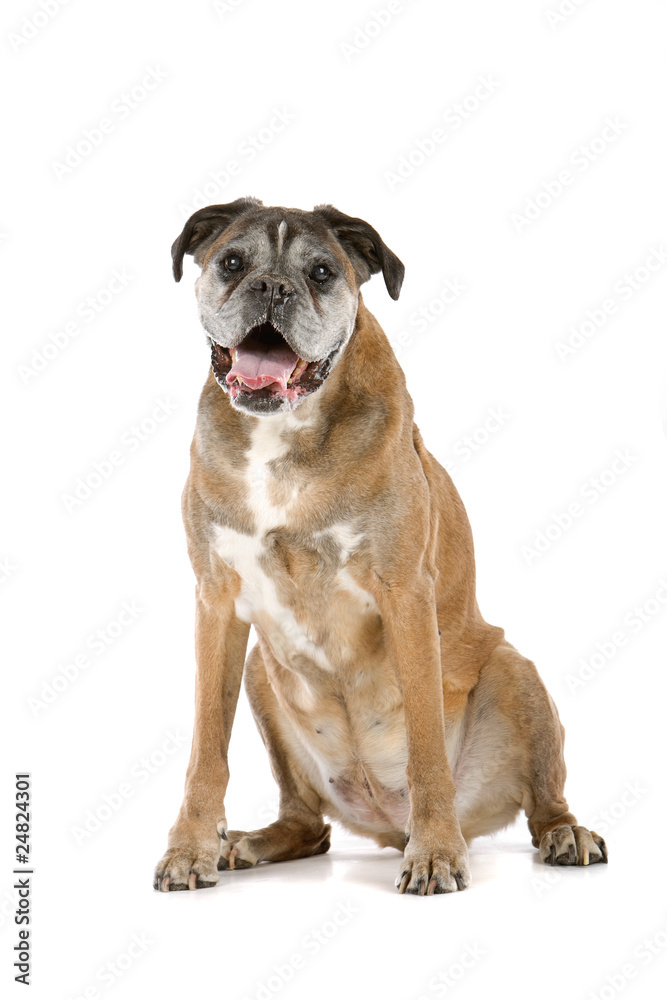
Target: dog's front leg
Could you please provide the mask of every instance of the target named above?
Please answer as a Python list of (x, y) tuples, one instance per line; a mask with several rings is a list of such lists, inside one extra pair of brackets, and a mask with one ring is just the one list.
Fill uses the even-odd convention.
[(392, 587), (385, 591), (383, 603), (386, 609), (384, 620), (402, 685), (408, 753), (407, 774), (410, 799), (409, 838), (396, 884), (400, 892), (428, 895), (462, 890), (470, 884), (467, 847), (462, 835), (454, 804), (456, 790), (446, 752), (442, 673), (434, 588), (431, 577), (425, 576), (409, 586)]
[(177, 818), (169, 833), (168, 850), (155, 869), (154, 888), (164, 891), (202, 888), (217, 884), (219, 877), (217, 866), (222, 838), (226, 829), (224, 798), (229, 777), (227, 758), (229, 740), (239, 692), (249, 631), (249, 626), (236, 618), (231, 587), (225, 587), (210, 601), (205, 600), (198, 587), (195, 640), (197, 661), (194, 729), (191, 754), (187, 772), (184, 799)]

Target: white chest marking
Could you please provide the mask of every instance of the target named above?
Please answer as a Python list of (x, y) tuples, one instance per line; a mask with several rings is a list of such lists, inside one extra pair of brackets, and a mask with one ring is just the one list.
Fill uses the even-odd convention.
[(316, 539), (327, 536), (333, 538), (340, 550), (339, 557), (341, 565), (345, 565), (349, 559), (352, 553), (356, 550), (363, 539), (363, 534), (356, 533), (352, 525), (347, 522), (338, 522), (333, 524), (329, 527), (315, 534)]
[(377, 603), (373, 595), (368, 591), (358, 585), (348, 570), (343, 567), (337, 571), (336, 580), (340, 588), (347, 591), (356, 597), (366, 611), (379, 611)]
[(287, 522), (288, 518), (288, 507), (276, 506), (269, 500), (269, 485), (271, 477), (269, 463), (285, 456), (289, 450), (289, 442), (282, 433), (300, 426), (293, 414), (287, 413), (259, 419), (251, 434), (251, 446), (248, 452), (248, 465), (246, 474), (247, 488), (246, 498), (254, 517), (256, 536), (263, 537), (265, 533)]
[(237, 616), (243, 621), (260, 624), (268, 631), (267, 637), (277, 654), (284, 660), (293, 650), (305, 654), (325, 670), (331, 667), (323, 650), (313, 642), (296, 620), (291, 610), (280, 603), (275, 585), (259, 563), (266, 549), (265, 537), (267, 532), (288, 523), (291, 502), (284, 506), (272, 504), (269, 495), (271, 475), (269, 463), (286, 455), (289, 449), (289, 442), (282, 433), (303, 425), (291, 413), (258, 420), (252, 431), (246, 476), (247, 484), (246, 498), (255, 522), (255, 533), (251, 535), (242, 534), (229, 527), (214, 526), (214, 546), (219, 556), (239, 574), (242, 580), (242, 587), (235, 606)]

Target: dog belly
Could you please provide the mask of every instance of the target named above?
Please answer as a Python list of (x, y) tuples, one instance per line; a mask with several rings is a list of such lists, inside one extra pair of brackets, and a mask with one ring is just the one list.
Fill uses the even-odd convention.
[(323, 802), (323, 813), (350, 826), (366, 828), (371, 832), (404, 832), (407, 828), (410, 810), (405, 762), (407, 755), (404, 745), (399, 748), (388, 744), (384, 752), (380, 747), (378, 757), (366, 753), (359, 759), (360, 747), (347, 743), (339, 753), (328, 754), (326, 748), (305, 742), (303, 733), (297, 731), (299, 770), (307, 773)]
[[(324, 813), (355, 831), (400, 848), (411, 817), (407, 773), (407, 744), (401, 688), (384, 642), (375, 647), (375, 655), (368, 655), (368, 635), (357, 622), (358, 653), (337, 661), (329, 645), (317, 660), (304, 655), (301, 642), (285, 657), (285, 636), (279, 632), (277, 647), (263, 635), (264, 658), (271, 685), (278, 699), (294, 767), (320, 795)], [(493, 832), (514, 821), (521, 799), (519, 776), (521, 769), (512, 734), (482, 684), (471, 700), (458, 710), (446, 709), (446, 751), (456, 787), (455, 807), (466, 840)], [(325, 616), (322, 623), (326, 632), (330, 621)]]
[(350, 608), (329, 594), (327, 615), (323, 606), (319, 622), (304, 630), (309, 643), (324, 639), (315, 652), (304, 647), (303, 633), (287, 635), (275, 622), (257, 627), (268, 677), (279, 704), (295, 766), (330, 807), (331, 817), (375, 831), (405, 831), (409, 814), (409, 798), (406, 773), (407, 745), (401, 688), (385, 647), (383, 631), (376, 617), (361, 608), (359, 617), (350, 614)]
[[(410, 809), (407, 782), (401, 788), (393, 790), (385, 788), (373, 789), (366, 770), (362, 768), (363, 775), (354, 774), (351, 778), (339, 777), (330, 788), (328, 799), (331, 809), (330, 814), (334, 819), (338, 816), (349, 823), (379, 832), (403, 832), (407, 829)], [(325, 789), (323, 796), (327, 801)]]
[(318, 743), (303, 732), (298, 735), (310, 758), (310, 770), (320, 796), (330, 807), (329, 816), (376, 831), (406, 831), (410, 809), (406, 771), (407, 751), (403, 719), (379, 717), (376, 711), (363, 712), (364, 705), (359, 705), (356, 714), (351, 717), (348, 725), (340, 724), (323, 713), (318, 718)]
[[(394, 691), (395, 700), (392, 705), (392, 673), (386, 664), (376, 664), (377, 676), (383, 679), (377, 687), (369, 682), (374, 672), (368, 671), (366, 691), (358, 690), (351, 709), (341, 688), (333, 701), (310, 692), (307, 711), (294, 706), (300, 701), (289, 696), (282, 721), (289, 733), (288, 743), (294, 766), (320, 794), (324, 813), (359, 833), (366, 833), (399, 848), (410, 821), (410, 806), (407, 776), (407, 745), (402, 701), (397, 687)], [(521, 800), (517, 777), (521, 772), (511, 736), (492, 705), (478, 699), (455, 716), (448, 714), (446, 729), (446, 750), (456, 789), (455, 807), (466, 840), (493, 832), (514, 821)], [(381, 691), (390, 696), (383, 705)]]

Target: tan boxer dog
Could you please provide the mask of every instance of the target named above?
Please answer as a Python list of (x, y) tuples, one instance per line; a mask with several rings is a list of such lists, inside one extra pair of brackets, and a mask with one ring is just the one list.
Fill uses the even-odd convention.
[[(192, 254), (202, 271), (196, 285), (200, 317), (212, 351), (211, 371), (201, 396), (183, 507), (190, 556), (196, 576), (196, 700), (194, 735), (183, 803), (154, 876), (154, 887), (166, 891), (213, 886), (222, 870), (322, 854), (331, 846), (327, 818), (404, 854), (396, 884), (399, 891), (425, 895), (462, 890), (471, 884), (466, 841), (504, 828), (524, 809), (534, 845), (547, 864), (585, 865), (608, 860), (604, 840), (578, 824), (564, 797), (563, 727), (535, 667), (482, 618), (476, 602), (473, 545), (465, 510), (448, 474), (426, 449), (416, 425), (404, 375), (379, 324), (364, 306), (358, 287), (381, 270), (390, 296), (398, 299), (405, 268), (368, 223), (323, 205), (311, 212), (273, 207), (248, 198), (199, 210), (190, 218), (172, 248), (174, 277), (180, 281), (184, 254)], [(261, 830), (228, 831), (224, 802), (228, 778), (227, 750), (243, 674), (247, 694), (280, 791), (279, 819)], [(245, 658), (250, 624), (254, 625), (259, 642)]]

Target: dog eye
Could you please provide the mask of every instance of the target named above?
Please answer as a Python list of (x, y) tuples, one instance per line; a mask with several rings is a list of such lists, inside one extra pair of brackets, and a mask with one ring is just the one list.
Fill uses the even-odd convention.
[(238, 254), (231, 254), (225, 258), (223, 262), (225, 270), (232, 272), (237, 272), (241, 270), (243, 266), (243, 259)]
[(310, 277), (314, 280), (320, 283), (327, 281), (331, 273), (325, 265), (320, 264), (315, 266), (310, 273)]

